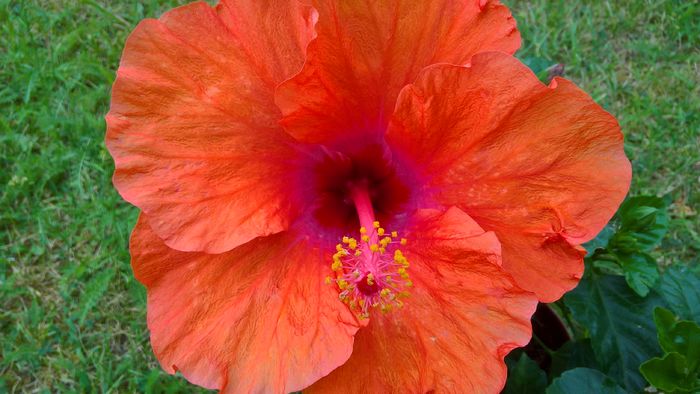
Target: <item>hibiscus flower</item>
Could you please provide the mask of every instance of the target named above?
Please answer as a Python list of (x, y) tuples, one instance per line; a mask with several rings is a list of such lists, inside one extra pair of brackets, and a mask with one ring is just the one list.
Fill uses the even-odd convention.
[(496, 1), (437, 0), (428, 2), (319, 0), (307, 5), (296, 0), (224, 0), (214, 8), (202, 2), (174, 9), (157, 20), (143, 20), (128, 38), (113, 89), (106, 142), (115, 162), (114, 184), (122, 196), (143, 211), (131, 237), (132, 268), (148, 292), (148, 322), (153, 350), (166, 372), (180, 371), (192, 383), (229, 392), (446, 392), (498, 392), (507, 376), (503, 358), (512, 348), (526, 344), (531, 332), (529, 321), (538, 300), (551, 302), (576, 285), (583, 271), (581, 244), (593, 238), (614, 213), (629, 187), (630, 171), (617, 121), (569, 81), (557, 77), (548, 87), (512, 56), (521, 41), (510, 12)]

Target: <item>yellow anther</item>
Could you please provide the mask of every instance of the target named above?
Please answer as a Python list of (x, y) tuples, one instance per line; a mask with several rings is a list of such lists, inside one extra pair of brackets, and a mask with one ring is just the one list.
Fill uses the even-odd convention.
[(357, 303), (356, 300), (352, 299), (354, 300), (350, 301), (349, 306), (354, 309), (355, 308), (357, 307)]
[(355, 271), (354, 270), (353, 275), (355, 278), (359, 278), (360, 274), (360, 272), (359, 271)]
[(395, 238), (398, 237), (398, 232), (396, 231), (392, 231), (391, 234), (391, 236)]
[(348, 242), (348, 244), (349, 248), (353, 250), (356, 249), (357, 245), (357, 241), (353, 238), (350, 238)]
[(396, 300), (396, 304), (397, 308), (402, 308), (404, 304), (402, 301), (398, 300)]
[(381, 290), (380, 293), (381, 296), (386, 297), (391, 293), (391, 290), (387, 288), (385, 288)]
[(359, 302), (360, 307), (364, 307), (365, 304), (365, 300), (364, 299), (360, 299)]
[(387, 313), (391, 311), (392, 307), (390, 304), (383, 304), (380, 309), (382, 313)]
[(333, 271), (340, 271), (342, 268), (342, 263), (339, 261), (334, 261), (331, 267)]
[(406, 291), (402, 291), (398, 293), (397, 297), (400, 298), (406, 298), (410, 296), (410, 293)]
[(373, 223), (373, 227), (377, 229), (380, 228), (380, 223), (378, 221), (374, 221)]
[(362, 235), (361, 240), (365, 242), (369, 242), (370, 237), (367, 235)]
[(407, 280), (404, 284), (405, 287), (411, 287), (413, 286), (413, 282), (409, 280)]
[(377, 232), (379, 236), (383, 236), (385, 232), (385, 229), (380, 227), (380, 228), (377, 229)]
[(350, 238), (347, 236), (343, 236), (342, 238), (342, 242), (344, 243), (348, 243), (350, 242)]
[(368, 273), (367, 276), (366, 281), (368, 285), (372, 286), (374, 283), (374, 277), (372, 273)]
[(386, 248), (382, 247), (379, 247), (379, 252), (383, 254), (384, 252), (385, 254)]
[(379, 251), (379, 246), (376, 244), (372, 244), (371, 246), (370, 244), (370, 249), (372, 252), (376, 252)]
[(336, 250), (339, 252), (344, 251), (344, 249), (342, 245), (341, 244), (337, 244), (336, 246)]
[(348, 282), (342, 279), (339, 279), (337, 282), (338, 286), (341, 290), (345, 290), (348, 286)]
[(361, 249), (360, 251), (359, 249), (355, 251), (355, 256), (360, 256), (361, 254)]
[(379, 241), (385, 247), (392, 242), (390, 237), (385, 237)]
[(401, 238), (400, 243), (402, 245), (406, 245), (407, 243), (407, 239), (405, 238)]
[(365, 234), (367, 233), (367, 229), (363, 226), (364, 227), (361, 227), (359, 231), (360, 231), (361, 234)]
[(325, 280), (325, 284), (330, 284), (331, 282), (331, 278), (330, 276), (326, 276)]

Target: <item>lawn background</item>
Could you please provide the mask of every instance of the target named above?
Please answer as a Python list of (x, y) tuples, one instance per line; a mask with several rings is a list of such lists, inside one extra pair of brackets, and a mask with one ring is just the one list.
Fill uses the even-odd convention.
[[(141, 18), (156, 17), (183, 1), (34, 0), (24, 1), (0, 1), (0, 392), (195, 392), (183, 379), (162, 373), (151, 352), (145, 321), (145, 290), (133, 277), (129, 266), (128, 237), (138, 211), (121, 200), (111, 185), (112, 161), (103, 144), (109, 93), (125, 38)], [(655, 254), (662, 265), (673, 263), (697, 264), (700, 247), (700, 57), (700, 5), (690, 1), (581, 1), (507, 0), (524, 38), (518, 58), (537, 58), (566, 65), (566, 75), (618, 118), (626, 135), (626, 149), (635, 169), (631, 193), (672, 196), (670, 233)]]

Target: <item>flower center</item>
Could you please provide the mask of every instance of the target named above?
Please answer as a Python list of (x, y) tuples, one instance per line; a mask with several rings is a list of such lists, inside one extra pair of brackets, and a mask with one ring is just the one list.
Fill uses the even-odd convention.
[(413, 286), (408, 272), (409, 262), (398, 247), (407, 243), (406, 238), (399, 238), (398, 231), (387, 231), (376, 221), (366, 185), (361, 183), (349, 188), (361, 224), (359, 241), (352, 237), (344, 236), (341, 243), (337, 244), (331, 267), (336, 278), (326, 277), (326, 284), (336, 283), (340, 291), (339, 297), (362, 319), (369, 317), (370, 308), (376, 308), (384, 313), (403, 306), (401, 299), (409, 295), (407, 289)]

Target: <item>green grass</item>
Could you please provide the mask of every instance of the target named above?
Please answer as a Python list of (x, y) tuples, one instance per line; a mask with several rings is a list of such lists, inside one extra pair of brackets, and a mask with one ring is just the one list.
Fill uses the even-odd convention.
[[(151, 352), (145, 324), (145, 290), (132, 278), (126, 242), (138, 210), (121, 201), (111, 185), (112, 162), (103, 145), (104, 115), (108, 107), (110, 87), (126, 35), (143, 17), (153, 17), (181, 2), (169, 1), (84, 0), (0, 1), (0, 392), (110, 391), (115, 392), (190, 392), (194, 389), (182, 379), (161, 372)], [(700, 185), (700, 50), (700, 7), (692, 2), (637, 0), (611, 2), (511, 1), (525, 40), (519, 57), (534, 56), (566, 64), (566, 76), (576, 82), (619, 119), (626, 134), (628, 153), (634, 164), (635, 175), (632, 193), (670, 194), (673, 200), (671, 233), (657, 253), (664, 263), (696, 261), (700, 245)]]

